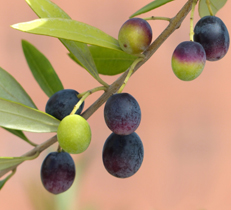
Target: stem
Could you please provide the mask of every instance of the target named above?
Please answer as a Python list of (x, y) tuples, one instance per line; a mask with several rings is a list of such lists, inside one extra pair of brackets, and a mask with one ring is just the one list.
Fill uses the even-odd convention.
[(83, 92), (84, 93), (80, 93), (76, 96), (79, 98), (83, 97), (87, 92), (93, 93), (98, 91), (102, 90), (106, 91), (108, 89), (106, 87), (102, 86), (98, 87), (97, 87), (87, 91)]
[(87, 92), (78, 102), (74, 107), (71, 113), (69, 114), (72, 115), (76, 113), (76, 112), (84, 101), (90, 94), (90, 92)]
[(106, 90), (107, 88), (103, 86), (102, 86), (92, 89), (80, 94), (79, 93), (77, 97), (79, 98), (80, 96), (81, 98), (78, 102), (74, 107), (74, 108), (70, 114), (72, 115), (76, 113), (76, 112), (87, 97), (91, 94), (100, 90)]
[(29, 140), (25, 141), (31, 145), (31, 146), (35, 147), (39, 144), (37, 144)]
[(190, 41), (193, 41), (194, 40), (193, 35), (194, 37), (194, 26), (193, 22), (194, 18), (195, 7), (197, 3), (197, 2), (198, 1), (194, 0), (192, 6), (191, 14), (190, 19)]
[(98, 77), (97, 81), (105, 87), (109, 87), (109, 85), (99, 77)]
[(62, 149), (60, 145), (58, 145), (57, 152), (62, 152)]
[(143, 18), (145, 20), (164, 20), (170, 22), (171, 20), (171, 18), (166, 17), (152, 16), (151, 17)]
[[(145, 55), (144, 59), (135, 66), (133, 73), (134, 73), (149, 59), (164, 42), (175, 30), (179, 28), (182, 22), (190, 11), (192, 7), (193, 1), (194, 0), (188, 0), (186, 3), (173, 19), (172, 18), (167, 27), (148, 48), (143, 54)], [(108, 87), (104, 94), (103, 94), (81, 115), (86, 119), (88, 119), (101, 105), (105, 103), (105, 102), (112, 94), (117, 92), (123, 83), (129, 71), (129, 69), (121, 75), (115, 82)], [(44, 150), (56, 142), (57, 142), (57, 137), (56, 135), (51, 138), (36, 147), (25, 154), (22, 156), (29, 156), (34, 154), (37, 152), (41, 153)], [(0, 171), (0, 177), (1, 177), (10, 171), (15, 169), (20, 164), (13, 166), (4, 170)]]
[(133, 72), (135, 67), (139, 62), (143, 60), (143, 58), (137, 58), (132, 64), (130, 67), (129, 71), (123, 83), (117, 93), (121, 93), (123, 90), (125, 86)]
[(206, 2), (209, 12), (211, 16), (215, 16), (214, 15), (211, 5), (210, 0), (206, 0)]

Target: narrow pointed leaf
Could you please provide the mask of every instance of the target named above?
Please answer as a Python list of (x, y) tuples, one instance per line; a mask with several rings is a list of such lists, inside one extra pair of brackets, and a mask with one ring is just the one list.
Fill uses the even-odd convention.
[[(131, 55), (121, 51), (117, 51), (109, 49), (96, 46), (89, 46), (89, 48), (93, 58), (98, 70), (99, 74), (107, 75), (111, 75), (110, 76), (119, 74), (127, 70), (129, 67), (137, 57), (138, 56)], [(72, 56), (74, 55), (70, 54), (69, 55), (74, 61), (80, 65), (82, 65)]]
[[(89, 50), (87, 46), (87, 44), (70, 40), (60, 39), (60, 40), (70, 53), (72, 53), (75, 58), (94, 78), (98, 80), (99, 76), (98, 75), (97, 69), (95, 65), (94, 61)], [(37, 15), (41, 18), (62, 18), (71, 19), (62, 9), (52, 2), (48, 0), (25, 0), (28, 4)]]
[(29, 96), (18, 82), (6, 71), (0, 67), (0, 98), (3, 98), (8, 100), (17, 102), (33, 108), (36, 108), (35, 104), (33, 102)]
[(1, 180), (0, 181), (0, 190), (1, 190), (7, 181), (15, 174), (16, 170), (15, 170), (11, 172), (12, 173), (8, 175), (5, 179)]
[(36, 146), (36, 144), (30, 141), (21, 130), (14, 130), (6, 128), (4, 128), (4, 129), (13, 134), (22, 139), (33, 146)]
[(28, 141), (28, 139), (22, 131), (18, 130), (13, 130), (6, 128), (4, 129), (19, 137), (25, 140), (26, 141)]
[(136, 12), (129, 17), (131, 18), (141, 14), (148, 12), (157, 8), (163, 5), (172, 1), (174, 0), (156, 0), (152, 2), (143, 7)]
[(60, 40), (69, 51), (81, 65), (82, 66), (83, 66), (97, 81), (99, 77), (96, 65), (95, 64), (91, 54), (86, 44), (80, 42), (76, 42), (69, 40), (60, 39)]
[(8, 158), (0, 157), (0, 171), (11, 167), (19, 164), (23, 162), (25, 158), (21, 157), (15, 158), (12, 157), (11, 159), (10, 157)]
[[(227, 0), (210, 0), (211, 7), (214, 15), (226, 4)], [(208, 7), (206, 3), (206, 0), (200, 0), (199, 3), (198, 9), (200, 17), (202, 18), (202, 17), (210, 15)]]
[[(11, 75), (6, 71), (0, 67), (0, 98), (3, 98), (8, 100), (17, 102), (33, 108), (37, 108), (36, 107), (29, 95), (26, 92), (19, 83), (15, 80), (13, 76)], [(20, 131), (9, 129), (5, 129), (8, 131), (19, 137), (28, 142), (29, 141), (25, 136), (22, 131)]]
[(31, 21), (12, 25), (13, 28), (26, 32), (36, 34), (50, 36), (70, 40), (82, 42), (88, 44), (95, 45), (116, 50), (121, 50), (121, 49), (117, 40), (99, 29), (84, 23), (69, 19), (55, 18), (42, 18)]
[(0, 126), (11, 129), (26, 131), (31, 132), (56, 132), (60, 121), (50, 115), (47, 114), (41, 111), (28, 107), (21, 104), (10, 101), (4, 99), (0, 99)]
[(108, 75), (116, 75), (121, 73), (127, 70), (132, 63), (133, 63), (136, 58), (137, 60), (137, 56), (131, 55), (126, 53), (122, 51), (117, 51), (109, 49), (96, 46), (90, 46), (89, 48), (93, 57), (94, 60), (99, 73), (99, 74)]
[(56, 18), (65, 18), (70, 19), (69, 15), (65, 13), (62, 9), (52, 2), (48, 0), (25, 0), (27, 3), (31, 8), (39, 17), (43, 18), (47, 17), (46, 18), (58, 17)]
[(18, 157), (0, 157), (0, 171), (10, 168), (19, 164), (27, 160), (31, 160), (36, 158), (37, 156), (38, 158), (39, 153), (34, 154), (36, 155), (30, 156), (26, 156), (22, 157), (24, 156)]
[(52, 97), (51, 96), (58, 91), (63, 89), (63, 86), (59, 78), (48, 59), (41, 53), (38, 49), (28, 42), (24, 40), (22, 40), (22, 46), (25, 57), (32, 73), (34, 77), (42, 89), (48, 97)]

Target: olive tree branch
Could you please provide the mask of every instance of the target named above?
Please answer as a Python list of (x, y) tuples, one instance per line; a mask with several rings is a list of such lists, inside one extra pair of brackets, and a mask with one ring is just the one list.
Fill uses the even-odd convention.
[[(175, 17), (171, 18), (167, 27), (148, 48), (143, 54), (144, 54), (144, 59), (137, 64), (134, 69), (133, 73), (135, 73), (146, 61), (150, 59), (150, 58), (164, 42), (175, 30), (179, 28), (181, 24), (190, 11), (191, 11), (192, 5), (195, 0), (188, 0), (186, 3), (177, 14)], [(102, 95), (81, 115), (86, 119), (88, 119), (100, 106), (104, 104), (111, 95), (117, 92), (123, 83), (130, 69), (129, 67), (116, 81), (112, 83)], [(38, 152), (40, 153), (47, 148), (56, 142), (57, 142), (57, 137), (56, 135), (39, 145), (23, 155), (21, 156), (31, 156)], [(11, 167), (0, 171), (0, 177), (4, 176), (7, 173), (12, 170), (16, 169), (19, 164), (16, 165)], [(198, 0), (195, 1), (198, 2)]]

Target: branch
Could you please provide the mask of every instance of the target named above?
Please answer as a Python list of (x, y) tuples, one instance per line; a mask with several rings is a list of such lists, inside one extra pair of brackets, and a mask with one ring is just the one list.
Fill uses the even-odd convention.
[[(138, 63), (134, 69), (134, 73), (151, 57), (164, 42), (175, 30), (179, 28), (181, 24), (189, 12), (191, 11), (193, 0), (188, 0), (187, 2), (177, 14), (177, 15), (170, 20), (169, 24), (166, 28), (158, 37), (148, 48), (143, 54), (145, 55), (144, 59), (140, 62)], [(128, 73), (130, 68), (120, 76), (115, 82), (111, 84), (105, 92), (105, 93), (100, 96), (82, 115), (85, 119), (88, 119), (100, 106), (104, 104), (111, 95), (117, 92), (123, 83)], [(41, 152), (56, 142), (57, 142), (57, 137), (56, 135), (54, 136), (43, 143), (35, 147), (35, 148), (28, 152), (21, 156), (31, 156), (35, 154), (37, 152)], [(4, 176), (4, 175), (10, 171), (15, 169), (20, 164), (13, 166), (4, 170), (0, 171), (0, 177)], [(198, 2), (198, 0), (195, 1)]]

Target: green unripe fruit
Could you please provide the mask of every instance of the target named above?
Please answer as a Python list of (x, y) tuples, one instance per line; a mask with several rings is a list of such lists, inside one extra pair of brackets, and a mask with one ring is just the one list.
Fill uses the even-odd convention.
[(62, 149), (67, 152), (71, 154), (78, 154), (84, 152), (88, 147), (90, 143), (91, 139), (91, 131), (90, 127), (88, 123), (84, 118), (79, 115), (67, 115), (60, 123), (57, 131), (57, 135), (58, 141)]
[(134, 18), (127, 20), (122, 26), (119, 32), (118, 37), (119, 44), (123, 51), (124, 51), (130, 54), (139, 54), (145, 50), (150, 44), (152, 39), (152, 31), (151, 27), (147, 21), (143, 19), (139, 18)]

